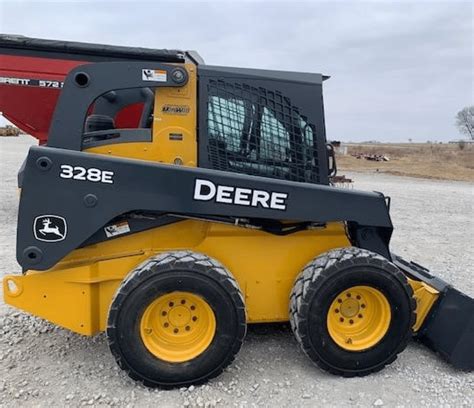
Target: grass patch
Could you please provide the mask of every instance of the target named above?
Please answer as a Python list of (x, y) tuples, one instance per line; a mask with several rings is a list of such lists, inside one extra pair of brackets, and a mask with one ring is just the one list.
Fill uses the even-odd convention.
[[(357, 171), (380, 172), (399, 175), (433, 179), (468, 181), (474, 182), (474, 146), (470, 144), (461, 145), (455, 144), (437, 144), (426, 143), (422, 144), (347, 144), (347, 155), (337, 154), (337, 164), (341, 174), (345, 171)], [(387, 162), (377, 162), (354, 158), (351, 154), (371, 154), (388, 156), (391, 160)]]

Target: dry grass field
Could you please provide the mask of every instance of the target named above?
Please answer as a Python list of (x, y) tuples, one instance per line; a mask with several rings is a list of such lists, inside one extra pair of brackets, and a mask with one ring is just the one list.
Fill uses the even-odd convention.
[[(437, 144), (431, 143), (417, 144), (413, 143), (407, 144), (347, 144), (347, 155), (337, 154), (337, 164), (341, 174), (347, 171), (381, 172), (396, 175), (425, 178), (447, 180), (474, 181), (474, 144), (466, 144), (462, 147), (457, 144)], [(386, 155), (390, 161), (370, 161), (363, 158), (358, 159), (351, 154)]]

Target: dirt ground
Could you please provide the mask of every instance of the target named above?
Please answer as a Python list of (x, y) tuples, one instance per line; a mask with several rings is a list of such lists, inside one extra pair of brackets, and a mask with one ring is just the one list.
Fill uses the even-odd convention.
[[(346, 144), (342, 146), (347, 149), (347, 155), (337, 154), (337, 164), (341, 173), (353, 171), (364, 171), (370, 173), (383, 173), (396, 175), (432, 179), (466, 181), (474, 182), (474, 144), (443, 144), (429, 143), (417, 144), (413, 143), (405, 144), (377, 144)], [(367, 154), (384, 155), (388, 157), (390, 161), (370, 161), (363, 158), (358, 159), (351, 154)]]
[[(316, 368), (300, 350), (287, 325), (261, 325), (250, 327), (245, 343), (236, 360), (221, 376), (202, 386), (167, 391), (146, 389), (129, 379), (116, 365), (108, 349), (104, 335), (87, 338), (53, 326), (44, 321), (8, 307), (0, 300), (0, 407), (126, 406), (133, 407), (157, 406), (166, 407), (311, 407), (318, 406), (341, 407), (357, 406), (420, 407), (474, 407), (474, 374), (456, 371), (420, 344), (412, 343), (393, 364), (380, 372), (363, 378), (343, 379), (325, 373)], [(392, 245), (393, 251), (428, 267), (435, 273), (468, 294), (474, 297), (474, 251), (472, 240), (474, 230), (473, 203), (474, 183), (451, 182), (399, 177), (383, 174), (351, 173), (356, 188), (383, 191), (392, 197), (392, 217), (396, 228)], [(15, 231), (17, 204), (16, 173), (33, 139), (23, 136), (16, 138), (0, 138), (0, 170), (2, 175), (0, 189), (0, 274), (21, 273), (15, 259)]]

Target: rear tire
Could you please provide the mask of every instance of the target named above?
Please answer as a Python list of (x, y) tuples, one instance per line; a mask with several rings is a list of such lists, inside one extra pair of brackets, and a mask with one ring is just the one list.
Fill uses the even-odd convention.
[(335, 374), (347, 377), (362, 376), (378, 371), (395, 360), (398, 354), (404, 350), (412, 335), (412, 328), (416, 320), (413, 292), (406, 278), (396, 266), (381, 256), (366, 250), (352, 247), (330, 251), (316, 258), (306, 266), (297, 278), (290, 297), (290, 322), (293, 331), (304, 352), (322, 369)]
[(110, 349), (120, 367), (132, 378), (150, 387), (175, 387), (201, 383), (220, 374), (234, 359), (242, 344), (246, 331), (246, 317), (243, 297), (236, 281), (220, 263), (204, 255), (188, 251), (164, 253), (150, 259), (129, 274), (120, 287), (113, 299), (108, 319), (107, 335)]

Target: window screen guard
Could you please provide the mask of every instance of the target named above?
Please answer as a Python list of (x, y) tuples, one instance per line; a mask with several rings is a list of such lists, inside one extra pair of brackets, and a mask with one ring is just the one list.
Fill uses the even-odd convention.
[(295, 181), (327, 184), (327, 161), (325, 149), (325, 138), (321, 96), (316, 91), (321, 88), (283, 81), (265, 80), (234, 76), (207, 75), (200, 80), (199, 166), (214, 169)]

